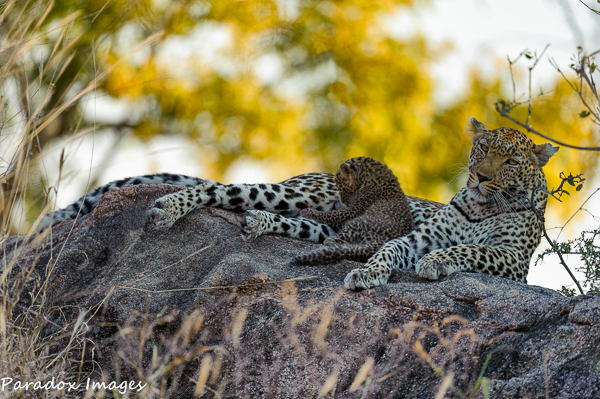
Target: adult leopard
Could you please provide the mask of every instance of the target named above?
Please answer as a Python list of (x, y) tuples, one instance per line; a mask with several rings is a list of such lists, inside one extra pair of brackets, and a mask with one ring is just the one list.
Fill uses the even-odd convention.
[[(489, 129), (472, 117), (469, 130), (474, 131), (473, 144), (469, 161), (469, 177), (467, 186), (460, 190), (447, 205), (407, 196), (416, 229), (408, 235), (388, 242), (361, 268), (352, 270), (345, 278), (345, 286), (350, 289), (369, 288), (385, 284), (394, 268), (415, 269), (420, 276), (433, 280), (458, 271), (474, 271), (492, 274), (525, 282), (531, 257), (541, 238), (543, 226), (531, 206), (543, 217), (547, 199), (545, 178), (542, 168), (559, 149), (550, 144), (536, 145), (525, 135), (517, 130), (507, 128)], [(187, 187), (195, 186), (158, 199), (149, 215), (153, 223), (162, 228), (168, 228), (181, 217), (202, 206), (215, 206), (237, 210), (247, 210), (243, 234), (247, 240), (269, 232), (322, 243), (336, 233), (327, 226), (299, 216), (301, 209), (311, 208), (321, 211), (333, 210), (340, 202), (332, 174), (313, 173), (295, 177), (277, 184), (241, 184), (225, 185), (212, 181), (176, 175), (156, 175), (122, 180), (97, 189), (65, 209), (46, 216), (42, 221), (42, 227), (90, 212), (95, 206), (101, 194), (117, 186), (131, 184), (164, 182)]]
[(472, 117), (470, 130), (474, 131), (473, 144), (469, 161), (469, 178), (466, 186), (428, 220), (420, 224), (412, 233), (384, 244), (376, 254), (368, 260), (365, 267), (352, 270), (343, 281), (348, 289), (369, 288), (385, 284), (394, 268), (414, 268), (419, 276), (432, 280), (460, 271), (473, 271), (497, 275), (526, 283), (530, 260), (543, 235), (543, 220), (547, 199), (545, 175), (541, 169), (559, 149), (549, 144), (535, 145), (531, 139), (517, 130), (506, 128), (490, 130)]
[[(432, 280), (460, 271), (473, 271), (496, 275), (526, 283), (530, 260), (541, 239), (543, 231), (543, 218), (547, 200), (546, 181), (542, 168), (559, 149), (549, 144), (535, 145), (531, 139), (517, 130), (503, 127), (491, 130), (475, 119), (471, 117), (469, 130), (474, 132), (473, 145), (469, 160), (469, 176), (467, 185), (456, 194), (448, 204), (438, 207), (433, 203), (417, 203), (415, 198), (408, 197), (416, 226), (415, 230), (407, 235), (387, 242), (368, 261), (364, 267), (352, 270), (343, 281), (348, 289), (364, 289), (386, 284), (392, 271), (397, 268), (415, 269), (419, 276)], [(254, 236), (271, 232), (282, 233), (281, 224), (296, 226), (301, 222), (262, 212), (248, 211), (246, 220), (252, 227), (245, 233)]]

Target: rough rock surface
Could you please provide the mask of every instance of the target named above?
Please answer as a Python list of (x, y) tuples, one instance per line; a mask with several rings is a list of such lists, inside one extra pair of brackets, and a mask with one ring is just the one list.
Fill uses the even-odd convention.
[[(12, 265), (11, 276), (32, 265), (31, 288), (48, 277), (52, 305), (74, 305), (95, 312), (88, 335), (99, 345), (95, 360), (108, 372), (139, 379), (156, 371), (157, 357), (174, 365), (162, 389), (167, 396), (192, 397), (203, 368), (207, 369), (205, 397), (273, 397), (403, 397), (434, 398), (444, 383), (441, 373), (454, 381), (444, 397), (461, 397), (456, 392), (470, 393), (480, 375), (488, 381), (491, 398), (600, 398), (600, 296), (563, 297), (555, 291), (482, 274), (459, 273), (435, 282), (424, 281), (410, 271), (397, 272), (386, 287), (356, 292), (343, 289), (343, 277), (358, 263), (346, 261), (326, 265), (289, 268), (285, 265), (292, 257), (315, 249), (319, 245), (283, 237), (263, 236), (249, 243), (242, 240), (239, 224), (243, 214), (214, 209), (203, 209), (186, 216), (164, 232), (147, 223), (146, 214), (156, 198), (179, 189), (170, 186), (142, 185), (113, 190), (104, 195), (93, 213), (76, 221), (64, 221), (53, 228), (52, 236), (34, 238), (10, 237), (3, 245), (0, 262), (3, 268)], [(149, 325), (153, 328), (145, 345), (138, 345), (145, 335), (128, 333)], [(130, 367), (139, 358), (139, 368)], [(482, 397), (481, 388), (475, 397)]]

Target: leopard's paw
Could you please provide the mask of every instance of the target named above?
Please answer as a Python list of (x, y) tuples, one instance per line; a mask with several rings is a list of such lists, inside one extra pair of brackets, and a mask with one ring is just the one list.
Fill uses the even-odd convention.
[(355, 269), (348, 273), (344, 280), (344, 284), (347, 289), (353, 290), (357, 290), (368, 289), (380, 284), (372, 284), (374, 283), (370, 278), (370, 274), (368, 270), (362, 269)]
[(454, 271), (452, 265), (445, 261), (434, 256), (427, 255), (419, 260), (415, 268), (417, 273), (420, 277), (425, 278), (431, 280), (437, 280), (441, 277), (451, 275)]
[(255, 239), (266, 231), (267, 227), (267, 221), (265, 221), (264, 215), (262, 211), (251, 210), (247, 210), (241, 223), (242, 227), (242, 238), (246, 241), (250, 241)]
[(178, 219), (177, 214), (177, 204), (171, 193), (170, 195), (164, 196), (156, 200), (154, 206), (149, 213), (149, 217), (152, 222), (159, 228), (168, 228), (172, 226)]

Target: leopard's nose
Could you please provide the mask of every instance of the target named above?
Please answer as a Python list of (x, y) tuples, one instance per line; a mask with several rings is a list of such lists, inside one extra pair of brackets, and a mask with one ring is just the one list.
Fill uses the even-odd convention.
[(478, 179), (480, 183), (488, 181), (492, 180), (491, 179), (491, 178), (482, 174), (479, 172), (476, 173)]

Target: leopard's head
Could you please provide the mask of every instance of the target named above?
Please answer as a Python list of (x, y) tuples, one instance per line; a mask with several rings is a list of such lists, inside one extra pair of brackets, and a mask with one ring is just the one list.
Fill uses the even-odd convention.
[(503, 127), (490, 130), (474, 118), (471, 118), (467, 129), (474, 132), (473, 143), (469, 161), (469, 176), (467, 184), (468, 188), (477, 192), (485, 197), (491, 197), (495, 193), (505, 192), (510, 194), (514, 194), (545, 185), (545, 179), (542, 169), (559, 148), (548, 143), (537, 146), (528, 136), (517, 130)]
[(357, 157), (355, 158), (350, 158), (340, 165), (335, 176), (336, 185), (340, 194), (340, 199), (342, 203), (347, 203), (350, 196), (361, 187), (361, 166), (365, 157)]
[(379, 192), (395, 191), (400, 190), (398, 181), (391, 170), (385, 164), (370, 157), (356, 157), (349, 159), (340, 165), (335, 176), (336, 185), (340, 194), (340, 198), (343, 203), (347, 203), (351, 195), (360, 190), (371, 190), (375, 189)]

